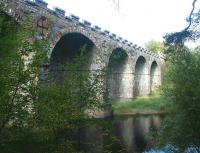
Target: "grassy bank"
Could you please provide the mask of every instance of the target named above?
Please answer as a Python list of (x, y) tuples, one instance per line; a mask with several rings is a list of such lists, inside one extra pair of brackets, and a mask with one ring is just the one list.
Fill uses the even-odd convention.
[(161, 95), (159, 91), (157, 91), (147, 96), (144, 96), (138, 97), (135, 99), (131, 101), (123, 101), (117, 102), (112, 105), (113, 113), (116, 114), (153, 114), (165, 112), (169, 109), (170, 105)]

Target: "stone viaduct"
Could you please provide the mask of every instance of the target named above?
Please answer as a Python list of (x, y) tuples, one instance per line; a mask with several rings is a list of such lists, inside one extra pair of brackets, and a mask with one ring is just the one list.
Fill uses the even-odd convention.
[(104, 68), (112, 72), (110, 76), (106, 80), (106, 85), (109, 92), (109, 96), (114, 102), (114, 100), (118, 101), (122, 99), (131, 99), (141, 95), (147, 95), (161, 84), (162, 73), (164, 65), (164, 55), (153, 53), (106, 30), (104, 30), (97, 26), (93, 25), (88, 21), (79, 19), (79, 17), (72, 15), (65, 16), (65, 11), (59, 8), (55, 8), (52, 10), (48, 8), (48, 4), (42, 0), (37, 0), (33, 1), (27, 0), (9, 0), (8, 7), (9, 8), (8, 13), (18, 21), (28, 16), (32, 16), (34, 20), (33, 23), (37, 27), (40, 34), (39, 37), (47, 37), (51, 45), (51, 52), (48, 54), (51, 60), (51, 63), (63, 63), (76, 55), (82, 45), (86, 45), (89, 53), (88, 58), (90, 62), (90, 70)]

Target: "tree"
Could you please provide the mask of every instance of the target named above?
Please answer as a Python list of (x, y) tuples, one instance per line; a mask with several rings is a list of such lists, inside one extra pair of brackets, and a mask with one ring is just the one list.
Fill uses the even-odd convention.
[(195, 14), (193, 13), (195, 6), (196, 0), (194, 0), (192, 9), (188, 19), (188, 26), (181, 31), (165, 35), (165, 41), (167, 57), (166, 70), (164, 79), (164, 83), (163, 90), (165, 95), (173, 105), (173, 107), (162, 126), (161, 134), (159, 141), (163, 143), (163, 144), (170, 143), (179, 147), (182, 151), (186, 148), (192, 146), (200, 146), (200, 134), (198, 129), (200, 129), (200, 122), (199, 113), (200, 105), (199, 101), (200, 101), (199, 93), (200, 87), (199, 83), (200, 63), (200, 56), (199, 52), (195, 51), (191, 52), (186, 46), (185, 48), (184, 42), (188, 40), (196, 40), (200, 38), (199, 32), (199, 21), (200, 15), (199, 11)]
[(99, 109), (103, 109), (104, 104), (102, 100), (105, 93), (103, 81), (104, 77), (104, 73), (102, 70), (90, 71), (82, 66), (87, 60), (84, 54), (84, 48), (81, 50), (82, 54), (76, 57), (73, 63), (66, 63), (59, 68), (60, 74), (64, 79), (56, 83), (50, 74), (45, 79), (46, 83), (40, 83), (40, 66), (48, 60), (46, 59), (49, 46), (47, 40), (38, 40), (35, 36), (37, 33), (32, 25), (31, 20), (27, 19), (19, 23), (15, 22), (5, 11), (4, 3), (1, 3), (0, 18), (0, 85), (0, 152), (34, 152), (63, 152), (67, 150), (71, 152), (77, 152), (81, 150), (80, 147), (81, 142), (80, 137), (80, 128), (84, 122), (84, 120), (88, 117), (86, 111), (94, 112)]
[(175, 51), (178, 46), (179, 48), (184, 46), (184, 42), (189, 41), (187, 40), (192, 40), (194, 41), (199, 39), (200, 37), (200, 33), (199, 29), (200, 25), (199, 21), (200, 17), (200, 10), (199, 10), (195, 13), (194, 14), (195, 7), (195, 3), (196, 5), (197, 0), (193, 0), (192, 7), (192, 9), (190, 13), (188, 19), (187, 17), (188, 26), (182, 30), (178, 32), (170, 33), (167, 34), (163, 37), (165, 38), (165, 42), (164, 42), (167, 47), (166, 52), (171, 52)]
[(198, 129), (200, 128), (200, 119), (199, 115), (200, 104), (199, 102), (200, 98), (199, 94), (200, 90), (199, 78), (198, 75), (200, 72), (200, 56), (199, 52), (192, 51), (194, 53), (189, 54), (183, 58), (176, 59), (176, 61), (172, 63), (171, 62), (167, 62), (164, 82), (163, 89), (165, 95), (173, 105), (173, 107), (165, 122), (164, 122), (161, 136), (162, 142), (167, 143), (171, 143), (178, 146), (183, 149), (192, 145), (196, 146), (200, 146), (200, 134)]
[[(102, 70), (91, 71), (84, 66), (87, 65), (87, 58), (84, 53), (86, 51), (84, 47), (81, 50), (81, 54), (76, 57), (73, 61), (73, 63), (66, 62), (66, 63), (59, 66), (56, 70), (54, 69), (45, 80), (49, 82), (39, 86), (38, 91), (38, 97), (35, 104), (36, 117), (38, 125), (38, 128), (48, 130), (50, 136), (57, 141), (64, 139), (65, 145), (66, 145), (64, 149), (70, 144), (79, 151), (81, 150), (81, 146), (82, 144), (80, 136), (81, 134), (81, 127), (85, 126), (86, 122), (85, 121), (91, 114), (98, 110), (102, 110), (104, 108), (103, 97), (102, 97), (105, 93), (104, 85), (103, 81), (104, 73)], [(52, 76), (51, 73), (58, 73), (59, 77), (59, 80), (55, 80)], [(60, 134), (61, 131), (67, 135), (63, 138)]]
[(150, 41), (145, 44), (145, 48), (151, 51), (152, 52), (156, 53), (160, 52), (164, 52), (164, 43), (158, 41), (152, 40)]
[[(20, 130), (24, 129), (24, 133), (26, 128), (32, 128), (34, 118), (32, 114), (33, 112), (33, 103), (35, 99), (34, 95), (37, 84), (36, 85), (39, 69), (39, 65), (44, 61), (46, 52), (46, 48), (48, 48), (48, 43), (44, 40), (39, 40), (35, 39), (35, 30), (34, 30), (31, 22), (26, 19), (19, 24), (11, 17), (5, 12), (5, 8), (4, 5), (0, 11), (0, 77), (0, 137), (0, 143), (1, 149), (5, 149), (6, 144), (17, 141), (23, 135)], [(9, 150), (1, 150), (0, 152), (5, 152)]]
[[(0, 88), (0, 104), (1, 108), (0, 115), (0, 131), (2, 131), (4, 127), (12, 123), (13, 124), (21, 125), (25, 118), (29, 112), (27, 108), (31, 105), (32, 99), (31, 95), (29, 94), (33, 86), (35, 81), (36, 75), (35, 71), (38, 71), (35, 68), (36, 60), (39, 64), (39, 58), (41, 54), (38, 53), (41, 48), (45, 48), (42, 43), (37, 41), (29, 38), (34, 38), (33, 33), (31, 30), (31, 25), (25, 24), (22, 26), (20, 26), (5, 13), (1, 12), (0, 21), (1, 36), (0, 41), (0, 74), (1, 87)], [(26, 61), (32, 53), (32, 58), (33, 62), (27, 63)], [(24, 30), (28, 28), (30, 30)]]

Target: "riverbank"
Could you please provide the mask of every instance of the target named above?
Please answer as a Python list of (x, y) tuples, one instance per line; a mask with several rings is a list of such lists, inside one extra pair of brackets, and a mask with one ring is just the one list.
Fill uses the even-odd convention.
[(114, 115), (133, 115), (140, 114), (144, 115), (149, 114), (160, 114), (165, 113), (169, 110), (170, 106), (170, 103), (165, 99), (164, 98), (159, 91), (157, 91), (147, 96), (144, 96), (138, 97), (135, 99), (131, 101), (125, 101), (115, 102), (112, 106), (112, 108)]

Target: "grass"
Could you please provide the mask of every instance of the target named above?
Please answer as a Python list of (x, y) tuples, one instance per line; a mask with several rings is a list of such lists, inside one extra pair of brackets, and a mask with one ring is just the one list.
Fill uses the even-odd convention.
[(158, 113), (165, 112), (169, 109), (170, 105), (170, 103), (162, 97), (160, 92), (158, 91), (155, 92), (147, 96), (142, 96), (135, 99), (131, 101), (123, 101), (117, 102), (112, 105), (113, 113), (116, 114), (147, 114)]

